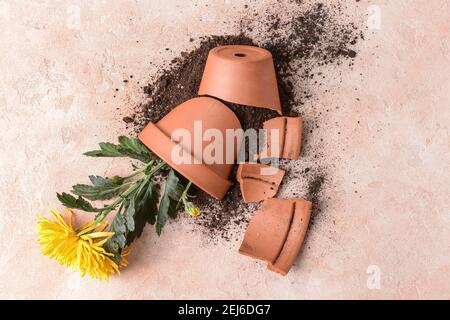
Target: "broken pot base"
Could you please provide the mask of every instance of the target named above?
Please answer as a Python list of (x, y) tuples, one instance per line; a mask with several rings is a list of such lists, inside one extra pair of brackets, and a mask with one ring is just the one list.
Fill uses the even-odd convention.
[(294, 201), (294, 214), (290, 229), (283, 247), (277, 259), (273, 262), (269, 262), (268, 265), (269, 270), (279, 273), (284, 276), (288, 273), (295, 261), (300, 251), (304, 241), (308, 227), (312, 208), (312, 203), (308, 201), (298, 199)]
[(251, 221), (246, 232), (239, 253), (268, 262), (268, 269), (283, 275), (288, 273), (295, 261), (302, 247), (308, 227), (312, 208), (312, 203), (308, 201), (300, 199), (294, 199), (287, 200), (271, 198), (265, 201), (260, 209)]
[(214, 48), (209, 53), (198, 94), (212, 96), (230, 102), (243, 105), (270, 109), (282, 114), (281, 106), (275, 69), (271, 53), (265, 49), (253, 46), (241, 45), (228, 45)]
[(242, 243), (238, 252), (250, 257), (267, 261), (275, 261), (282, 249), (286, 240), (290, 227), (293, 215), (291, 202), (275, 199), (269, 199), (263, 203), (262, 209), (255, 214), (247, 229)]

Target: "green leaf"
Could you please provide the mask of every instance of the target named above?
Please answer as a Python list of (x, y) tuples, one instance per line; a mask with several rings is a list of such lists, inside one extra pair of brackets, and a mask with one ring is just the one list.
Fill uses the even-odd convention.
[(121, 257), (121, 251), (125, 248), (127, 244), (126, 237), (127, 228), (126, 227), (126, 223), (125, 219), (122, 214), (122, 208), (117, 213), (110, 227), (110, 231), (114, 233), (113, 237), (106, 242), (105, 247), (106, 251), (114, 254), (114, 260), (116, 263), (120, 263)]
[(103, 186), (101, 187), (119, 185), (122, 183), (113, 183), (113, 181), (111, 179), (102, 177), (100, 176), (90, 175), (89, 178), (93, 185), (96, 186)]
[(152, 157), (153, 157), (153, 153), (139, 140), (134, 138), (130, 138), (125, 136), (119, 136), (119, 147), (122, 153), (126, 155), (131, 158), (139, 160), (145, 163), (149, 162)]
[(72, 194), (64, 193), (64, 192), (61, 194), (57, 193), (57, 197), (62, 204), (66, 207), (72, 209), (77, 209), (88, 212), (99, 212), (100, 210), (101, 209), (95, 208), (86, 200), (82, 197), (80, 196), (77, 198), (71, 195)]
[(84, 155), (92, 157), (129, 157), (141, 161), (147, 164), (154, 155), (141, 141), (135, 138), (131, 138), (124, 136), (120, 136), (118, 145), (110, 143), (100, 143), (100, 150), (96, 150), (84, 153)]
[(170, 170), (167, 178), (165, 187), (163, 195), (159, 206), (159, 210), (156, 223), (156, 230), (158, 235), (161, 235), (162, 229), (165, 225), (169, 217), (172, 218), (176, 218), (177, 214), (178, 206), (179, 201), (183, 194), (184, 188), (176, 174), (173, 170)]
[(159, 191), (158, 186), (152, 183), (153, 182), (148, 182), (137, 196), (136, 199), (134, 221), (134, 230), (129, 232), (127, 235), (127, 242), (130, 244), (137, 238), (141, 236), (144, 229), (146, 223), (155, 224), (156, 220), (156, 216), (158, 212), (158, 207), (157, 207), (159, 196)]
[(113, 181), (109, 179), (98, 176), (90, 176), (89, 178), (93, 185), (78, 184), (73, 186), (71, 192), (76, 195), (81, 196), (93, 201), (96, 200), (108, 200), (116, 196), (120, 193), (122, 189), (122, 185), (119, 183), (113, 183)]
[(132, 200), (127, 201), (124, 207), (125, 207), (124, 215), (126, 222), (127, 231), (132, 232), (135, 230), (135, 216), (136, 212), (135, 203), (135, 199), (130, 199)]
[(140, 204), (139, 211), (147, 217), (147, 221), (153, 226), (156, 222), (158, 211), (159, 189), (157, 184), (150, 183), (146, 191), (146, 193), (142, 200)]
[(132, 152), (136, 154), (146, 154), (151, 155), (151, 153), (145, 145), (139, 140), (134, 138), (130, 138), (125, 136), (120, 136), (118, 140), (119, 140), (120, 146), (122, 150), (126, 150), (130, 152)]
[(102, 142), (104, 143), (99, 143), (100, 149), (101, 150), (96, 150), (84, 153), (84, 155), (94, 157), (121, 157), (125, 156), (117, 145), (110, 143), (106, 143)]
[(118, 211), (110, 227), (110, 231), (115, 233), (114, 235), (105, 245), (106, 250), (114, 254), (116, 263), (120, 262), (120, 253), (126, 246), (131, 244), (135, 239), (141, 236), (147, 222), (155, 221), (155, 217), (157, 213), (157, 206), (159, 195), (157, 186), (152, 183), (149, 178), (140, 180), (140, 185), (135, 192), (129, 195)]

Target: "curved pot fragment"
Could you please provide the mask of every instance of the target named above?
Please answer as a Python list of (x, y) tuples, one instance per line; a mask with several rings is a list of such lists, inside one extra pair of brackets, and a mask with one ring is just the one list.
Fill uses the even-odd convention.
[[(241, 246), (239, 252), (248, 256), (268, 262), (268, 269), (283, 275), (287, 275), (294, 263), (303, 245), (310, 219), (312, 203), (302, 199), (292, 199), (288, 200), (272, 198), (264, 201), (261, 209), (259, 210), (251, 221), (246, 232)], [(282, 243), (280, 248), (280, 240)]]
[(285, 174), (284, 170), (266, 165), (257, 163), (243, 163), (239, 165), (236, 177), (240, 185), (242, 195), (245, 203), (258, 202), (275, 196), (278, 191), (280, 185)]
[(308, 201), (298, 199), (294, 201), (294, 214), (292, 223), (284, 245), (277, 259), (273, 262), (268, 262), (268, 269), (284, 276), (287, 275), (294, 263), (301, 249), (304, 242), (310, 219), (312, 203)]
[(290, 202), (273, 198), (264, 202), (261, 210), (257, 211), (250, 223), (245, 234), (243, 241), (238, 252), (250, 257), (267, 261), (275, 262), (281, 251), (282, 250), (288, 234), (293, 216), (292, 206)]
[(266, 134), (265, 136), (264, 147), (260, 155), (260, 159), (269, 158), (281, 158), (295, 160), (299, 159), (301, 151), (301, 146), (303, 125), (303, 121), (301, 117), (277, 117), (264, 122), (263, 127)]

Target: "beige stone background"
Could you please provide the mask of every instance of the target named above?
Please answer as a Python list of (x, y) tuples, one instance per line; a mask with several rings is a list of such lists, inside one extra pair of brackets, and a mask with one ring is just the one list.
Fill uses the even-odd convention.
[[(119, 160), (99, 161), (80, 156), (82, 152), (93, 149), (98, 141), (114, 141), (117, 135), (127, 133), (121, 116), (143, 98), (136, 80), (124, 85), (123, 80), (131, 75), (145, 83), (158, 65), (166, 62), (184, 50), (195, 46), (188, 40), (207, 34), (226, 34), (233, 25), (221, 23), (245, 16), (244, 3), (261, 11), (270, 6), (284, 8), (276, 1), (225, 0), (71, 1), (36, 0), (28, 1), (0, 0), (0, 265), (0, 298), (99, 299), (271, 298), (302, 299), (384, 298), (405, 299), (450, 298), (450, 6), (448, 0), (347, 1), (351, 15), (365, 19), (370, 5), (379, 5), (381, 16), (380, 29), (370, 31), (365, 41), (359, 43), (354, 69), (341, 76), (343, 81), (332, 94), (324, 95), (319, 106), (337, 103), (345, 107), (331, 116), (340, 123), (346, 151), (333, 150), (341, 159), (336, 169), (334, 186), (330, 194), (334, 200), (326, 213), (333, 221), (333, 230), (319, 226), (311, 229), (305, 249), (288, 277), (281, 277), (266, 271), (264, 264), (236, 254), (239, 243), (209, 243), (200, 232), (192, 232), (191, 226), (173, 222), (159, 240), (149, 227), (143, 237), (133, 245), (129, 266), (119, 277), (100, 283), (67, 270), (40, 254), (35, 232), (36, 212), (44, 213), (51, 207), (60, 208), (55, 196), (56, 191), (68, 190), (73, 183), (81, 181), (89, 174), (116, 174), (128, 166)], [(79, 26), (72, 18), (78, 7), (81, 19)], [(377, 276), (380, 280), (379, 287), (372, 285)], [(353, 181), (358, 181), (357, 195)]]

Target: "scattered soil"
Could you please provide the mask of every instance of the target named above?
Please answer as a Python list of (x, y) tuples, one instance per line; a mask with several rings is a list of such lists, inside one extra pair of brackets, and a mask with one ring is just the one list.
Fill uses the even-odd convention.
[[(181, 56), (173, 59), (169, 67), (161, 71), (160, 76), (152, 83), (144, 87), (144, 91), (149, 97), (149, 101), (143, 106), (144, 116), (139, 123), (138, 131), (146, 125), (148, 121), (157, 121), (163, 117), (175, 106), (179, 105), (187, 100), (198, 96), (197, 94), (207, 57), (210, 50), (217, 46), (234, 44), (257, 45), (254, 41), (245, 35), (220, 36), (211, 36), (202, 38), (199, 47), (191, 51), (182, 53)], [(262, 127), (263, 122), (277, 115), (277, 113), (271, 110), (250, 108), (222, 101), (236, 113), (244, 129)]]
[[(240, 21), (238, 34), (223, 36), (208, 35), (200, 39), (197, 48), (182, 53), (167, 66), (162, 68), (158, 74), (143, 90), (149, 98), (141, 107), (139, 112), (124, 118), (125, 123), (132, 122), (135, 132), (140, 132), (148, 122), (156, 122), (166, 115), (172, 108), (189, 99), (196, 97), (208, 52), (216, 46), (234, 44), (256, 45), (268, 49), (273, 55), (279, 79), (279, 88), (283, 111), (285, 115), (293, 116), (302, 113), (304, 104), (314, 98), (309, 89), (321, 85), (320, 80), (325, 76), (320, 72), (314, 72), (330, 64), (341, 65), (346, 62), (350, 68), (356, 55), (355, 46), (359, 40), (363, 38), (363, 34), (355, 24), (341, 22), (342, 11), (340, 7), (326, 4), (317, 4), (305, 10), (298, 0), (299, 11), (291, 15), (269, 14), (259, 18), (256, 12)], [(201, 217), (195, 220), (213, 239), (235, 239), (234, 235), (247, 224), (252, 213), (257, 209), (258, 205), (254, 204), (247, 205), (243, 203), (238, 182), (234, 184), (223, 201), (216, 200), (200, 190), (192, 190), (195, 196), (194, 201), (204, 213)], [(319, 118), (304, 117), (306, 125), (303, 149), (308, 156), (313, 158), (312, 167), (304, 169), (304, 174), (299, 174), (298, 179), (306, 179), (306, 189), (298, 192), (314, 204), (314, 216), (322, 211), (323, 186), (329, 179), (327, 169), (321, 160), (324, 153), (309, 148), (308, 141), (314, 129), (318, 128)], [(236, 113), (244, 129), (250, 128), (259, 129), (265, 121), (278, 115), (274, 111), (248, 107), (224, 102)]]
[(325, 171), (318, 170), (314, 174), (309, 177), (307, 197), (306, 198), (314, 204), (312, 215), (312, 220), (322, 211), (321, 198), (322, 187), (323, 187), (326, 178)]

